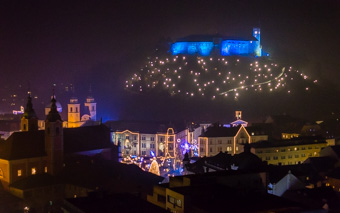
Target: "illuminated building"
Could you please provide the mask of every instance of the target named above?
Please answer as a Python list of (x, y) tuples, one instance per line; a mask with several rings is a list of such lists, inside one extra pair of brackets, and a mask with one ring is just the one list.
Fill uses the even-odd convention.
[(119, 121), (117, 122), (110, 122), (106, 124), (113, 130), (112, 137), (113, 142), (120, 148), (121, 157), (134, 156), (161, 157), (176, 158), (176, 152), (175, 148), (176, 144), (176, 136), (173, 128), (162, 125), (155, 123), (131, 122)]
[(202, 134), (199, 138), (199, 156), (203, 157), (204, 156), (213, 156), (221, 152), (227, 152), (233, 154), (237, 154), (243, 152), (243, 144), (251, 142), (251, 137), (246, 129), (242, 124), (238, 127), (229, 127), (231, 128), (226, 127), (214, 126), (208, 128), (207, 131)]
[(316, 137), (308, 137), (302, 138), (295, 138), (287, 140), (273, 141), (262, 141), (255, 143), (251, 143), (252, 151), (255, 154), (263, 161), (267, 161), (268, 164), (279, 165), (289, 165), (298, 164), (304, 162), (307, 158), (312, 157), (318, 157), (320, 152), (323, 148), (327, 147), (327, 143), (325, 139)]
[[(95, 100), (92, 95), (91, 89), (90, 88), (90, 93), (87, 97), (83, 107), (82, 108), (80, 102), (79, 104), (78, 98), (74, 96), (70, 98), (70, 100), (67, 106), (67, 121), (63, 121), (63, 127), (68, 128), (73, 128), (82, 126), (89, 121), (96, 121), (96, 110), (97, 108)], [(39, 129), (45, 129), (45, 123), (42, 119), (38, 123)], [(57, 110), (60, 114), (62, 111), (62, 105), (58, 102), (56, 102)], [(51, 106), (49, 103), (45, 108), (45, 116), (49, 113)], [(56, 98), (54, 94), (53, 97)]]
[(37, 130), (37, 121), (32, 104), (30, 95), (29, 94), (25, 112), (21, 121), (23, 130), (19, 132), (15, 132), (4, 141), (0, 142), (0, 180), (5, 189), (9, 189), (10, 184), (23, 179), (31, 175), (35, 175), (47, 173), (51, 175), (55, 175), (60, 173), (64, 166), (64, 161), (65, 157), (77, 155), (83, 155), (90, 156), (98, 154), (107, 159), (115, 159), (116, 148), (112, 143), (110, 137), (111, 133), (109, 129), (103, 125), (64, 129), (62, 120), (57, 109), (56, 101), (53, 96), (51, 103), (51, 107), (50, 111), (46, 117), (45, 124), (45, 130)]
[[(171, 45), (171, 49), (170, 50), (173, 55), (180, 55), (178, 54), (189, 55), (208, 56), (214, 53), (218, 53), (222, 56), (231, 56), (235, 55), (244, 56), (255, 56), (260, 57), (264, 55), (261, 47), (260, 40), (260, 28), (253, 28), (253, 33), (251, 37), (245, 38), (227, 37), (219, 35), (213, 35), (209, 36), (199, 35), (190, 36), (180, 39)], [(267, 56), (269, 54), (264, 54)]]
[(68, 105), (68, 127), (70, 128), (83, 126), (85, 122), (90, 120), (95, 121), (96, 121), (96, 104), (94, 98), (90, 95), (86, 98), (86, 102), (84, 104), (84, 110), (82, 116), (81, 113), (81, 108), (77, 98), (76, 97), (72, 97), (69, 104)]

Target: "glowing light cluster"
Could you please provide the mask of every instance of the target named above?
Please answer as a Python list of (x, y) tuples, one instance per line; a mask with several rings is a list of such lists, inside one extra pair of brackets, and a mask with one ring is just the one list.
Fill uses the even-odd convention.
[[(145, 92), (153, 90), (166, 90), (172, 95), (176, 95), (180, 94), (190, 97), (195, 97), (199, 96), (214, 99), (220, 96), (226, 97), (239, 98), (243, 92), (247, 91), (262, 92), (273, 92), (285, 89), (289, 95), (292, 91), (290, 85), (293, 80), (303, 80), (317, 83), (317, 80), (311, 81), (309, 77), (292, 67), (283, 67), (267, 59), (261, 59), (246, 57), (208, 57), (186, 56), (169, 56), (167, 57), (149, 57), (147, 61), (140, 71), (132, 75), (125, 83), (126, 89), (137, 92)], [(305, 91), (309, 91), (311, 87), (305, 87)]]

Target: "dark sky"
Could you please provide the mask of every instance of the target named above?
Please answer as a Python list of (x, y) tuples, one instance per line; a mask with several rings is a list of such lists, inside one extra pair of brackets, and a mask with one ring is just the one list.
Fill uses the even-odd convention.
[[(182, 113), (178, 119), (193, 119), (202, 115), (207, 120), (211, 111), (220, 112), (211, 114), (212, 119), (222, 119), (238, 108), (244, 110), (249, 118), (256, 119), (255, 113), (261, 115), (280, 113), (301, 114), (318, 118), (340, 108), (339, 92), (340, 66), (340, 1), (315, 1), (311, 0), (293, 1), (247, 1), (243, 0), (225, 1), (162, 1), (0, 1), (0, 82), (3, 88), (21, 84), (25, 87), (30, 81), (30, 89), (44, 99), (48, 99), (53, 83), (60, 87), (61, 83), (73, 83), (79, 96), (84, 98), (91, 83), (98, 106), (99, 114), (105, 118), (148, 119), (168, 119), (174, 117), (170, 110)], [(235, 104), (229, 103), (190, 102), (172, 105), (173, 100), (162, 97), (138, 97), (127, 94), (122, 90), (126, 78), (137, 69), (157, 44), (166, 38), (174, 39), (191, 34), (210, 34), (215, 33), (248, 35), (254, 26), (261, 26), (261, 42), (264, 49), (269, 51), (273, 57), (283, 63), (292, 64), (320, 81), (320, 91), (306, 98), (309, 102), (296, 103), (295, 99), (279, 102), (275, 99), (252, 102), (245, 100)], [(216, 105), (206, 110), (198, 109), (203, 105), (209, 106)], [(149, 102), (158, 102), (167, 103), (167, 106), (154, 104)], [(193, 107), (199, 110), (190, 115)], [(144, 116), (140, 116), (142, 111)]]

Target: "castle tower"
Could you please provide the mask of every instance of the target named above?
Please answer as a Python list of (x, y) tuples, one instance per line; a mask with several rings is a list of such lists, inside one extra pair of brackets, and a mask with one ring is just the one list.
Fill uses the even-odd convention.
[(80, 125), (80, 104), (78, 102), (78, 98), (74, 97), (73, 96), (70, 100), (70, 103), (68, 105), (68, 126), (71, 127), (79, 127)]
[(262, 56), (261, 43), (260, 44), (261, 39), (260, 36), (260, 28), (253, 28), (253, 37), (254, 37), (259, 41), (256, 41), (255, 49), (254, 52), (255, 50), (255, 55), (258, 56)]
[(38, 119), (35, 112), (33, 108), (31, 94), (32, 93), (28, 92), (28, 95), (26, 107), (22, 118), (21, 119), (21, 131), (37, 131), (38, 129)]
[(56, 101), (54, 97), (54, 95), (51, 101), (51, 109), (46, 118), (45, 125), (45, 149), (47, 156), (47, 172), (52, 175), (58, 174), (62, 169), (63, 167), (63, 122), (61, 119), (60, 115), (57, 110)]
[(89, 95), (86, 99), (86, 102), (84, 104), (87, 109), (88, 107), (88, 112), (89, 110), (91, 120), (96, 121), (96, 104), (94, 99), (92, 95), (92, 91), (90, 86)]

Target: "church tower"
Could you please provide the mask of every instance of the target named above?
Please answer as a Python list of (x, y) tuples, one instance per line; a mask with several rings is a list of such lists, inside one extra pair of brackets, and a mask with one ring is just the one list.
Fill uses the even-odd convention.
[(63, 166), (63, 122), (61, 119), (60, 115), (57, 110), (56, 101), (53, 95), (52, 97), (51, 104), (51, 109), (46, 118), (45, 125), (45, 149), (47, 156), (47, 172), (52, 175), (58, 174), (62, 170)]
[(68, 127), (79, 127), (80, 125), (80, 105), (78, 101), (78, 98), (74, 97), (73, 96), (70, 100), (70, 103), (68, 105)]
[(88, 108), (88, 112), (89, 110), (91, 120), (96, 121), (96, 104), (94, 99), (92, 95), (92, 91), (90, 86), (89, 94), (84, 105), (85, 105), (85, 108)]
[(31, 94), (32, 93), (28, 92), (28, 95), (26, 107), (22, 118), (21, 119), (21, 131), (37, 131), (38, 129), (38, 119), (35, 112), (33, 108)]

